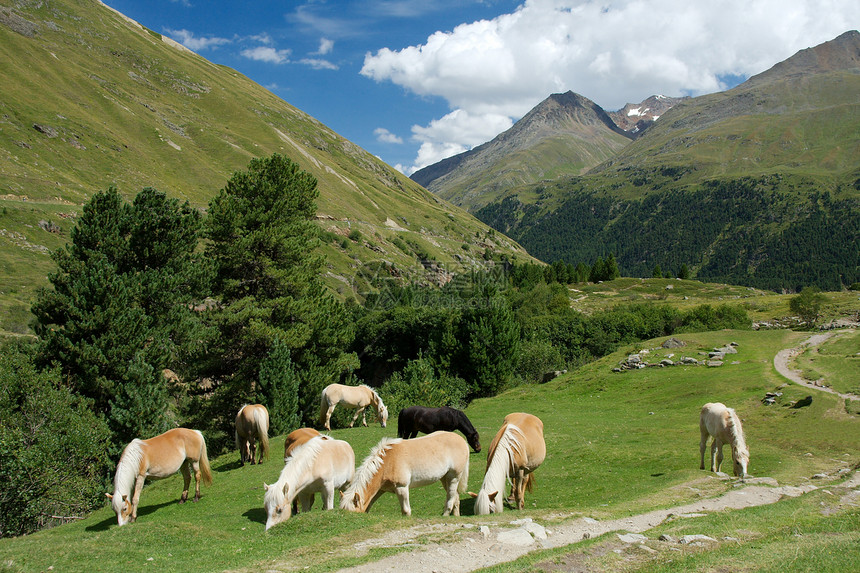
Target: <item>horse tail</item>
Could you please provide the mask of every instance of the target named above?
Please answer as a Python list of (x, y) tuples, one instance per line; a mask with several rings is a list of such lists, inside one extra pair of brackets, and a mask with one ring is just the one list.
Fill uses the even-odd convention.
[(264, 408), (257, 408), (254, 413), (255, 423), (263, 457), (265, 459), (269, 459), (269, 439), (268, 435), (269, 423), (268, 411)]
[(411, 425), (407, 430), (408, 421), (407, 408), (403, 408), (399, 413), (398, 418), (398, 437), (405, 439), (409, 437), (411, 430)]
[(321, 394), (320, 404), (319, 421), (319, 425), (324, 425), (326, 420), (325, 419), (329, 404), (328, 403), (328, 399), (326, 393), (326, 389), (324, 389)]
[(234, 431), (235, 443), (236, 449), (240, 452), (240, 457), (243, 461), (241, 462), (244, 463), (243, 450), (244, 443), (244, 439), (240, 437), (238, 430), (239, 429), (240, 419), (242, 412), (247, 405), (248, 404), (244, 404), (239, 410), (236, 417), (236, 423)]
[(198, 432), (201, 438), (201, 447), (200, 452), (199, 465), (203, 480), (206, 485), (212, 485), (213, 478), (207, 454), (207, 448), (205, 440), (200, 432)]
[(468, 489), (469, 469), (469, 465), (468, 460), (459, 476), (458, 491), (461, 495), (462, 494), (466, 493)]

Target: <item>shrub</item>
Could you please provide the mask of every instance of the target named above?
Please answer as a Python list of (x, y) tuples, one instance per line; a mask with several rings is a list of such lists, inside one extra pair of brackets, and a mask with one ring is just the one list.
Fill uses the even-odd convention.
[(90, 410), (90, 405), (61, 384), (58, 370), (38, 372), (23, 347), (8, 346), (0, 349), (0, 537), (25, 534), (70, 519), (82, 517), (103, 503), (105, 491), (109, 490), (111, 462), (109, 455), (110, 433), (106, 423)]
[(545, 373), (564, 368), (564, 360), (560, 351), (548, 342), (541, 340), (531, 340), (521, 343), (519, 358), (515, 372), (527, 383), (541, 382)]
[(386, 381), (380, 392), (388, 408), (390, 420), (394, 420), (402, 409), (414, 405), (433, 407), (449, 406), (461, 408), (465, 405), (465, 401), (468, 390), (468, 385), (463, 379), (444, 374), (438, 375), (429, 359), (421, 357), (417, 359), (409, 361), (403, 370), (395, 373)]

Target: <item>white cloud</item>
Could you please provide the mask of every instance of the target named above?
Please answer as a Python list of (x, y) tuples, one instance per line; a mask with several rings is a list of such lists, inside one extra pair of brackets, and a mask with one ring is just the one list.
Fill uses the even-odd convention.
[(403, 144), (403, 139), (395, 134), (384, 128), (378, 128), (374, 130), (374, 135), (376, 136), (377, 140), (383, 143), (396, 144)]
[(437, 96), (446, 99), (452, 112), (424, 127), (414, 126), (413, 131), (422, 144), (413, 167), (428, 165), (432, 157), (467, 149), (498, 134), (507, 117), (507, 126), (552, 93), (574, 90), (611, 111), (655, 94), (678, 95), (711, 93), (726, 88), (720, 78), (731, 75), (744, 77), (764, 71), (801, 49), (819, 44), (857, 26), (860, 21), (860, 3), (837, 0), (713, 0), (709, 2), (682, 0), (611, 0), (527, 0), (512, 13), (455, 27), (452, 31), (433, 33), (424, 44), (396, 50), (385, 48), (367, 54), (360, 74), (380, 82), (389, 81), (422, 96)]
[(233, 41), (227, 38), (211, 37), (195, 37), (193, 32), (184, 29), (180, 30), (173, 30), (167, 29), (165, 31), (167, 35), (183, 45), (193, 51), (198, 52), (211, 48), (216, 48), (222, 45), (229, 44)]
[(309, 66), (315, 69), (320, 70), (324, 69), (331, 70), (335, 70), (339, 69), (338, 66), (332, 63), (327, 60), (315, 58), (304, 58), (300, 60), (299, 59), (298, 63)]
[(334, 45), (334, 41), (326, 38), (321, 38), (320, 43), (319, 49), (312, 55), (326, 55), (332, 52)]
[(260, 46), (258, 47), (246, 49), (241, 51), (242, 56), (252, 60), (278, 64), (289, 63), (289, 59), (291, 51), (287, 49), (277, 50), (277, 49), (265, 46)]

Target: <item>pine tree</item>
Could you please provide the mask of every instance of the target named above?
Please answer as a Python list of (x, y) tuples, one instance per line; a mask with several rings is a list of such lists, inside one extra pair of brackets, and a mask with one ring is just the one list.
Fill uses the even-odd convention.
[(344, 306), (325, 289), (320, 277), (324, 260), (315, 249), (319, 246), (318, 229), (312, 220), (316, 213), (317, 180), (285, 156), (276, 154), (269, 157), (251, 160), (247, 171), (236, 172), (210, 204), (206, 230), (210, 242), (206, 253), (216, 267), (215, 290), (222, 304), (212, 315), (220, 334), (215, 376), (225, 386), (221, 389), (236, 401), (262, 399), (258, 387), (261, 365), (279, 340), (290, 349), (292, 361), (301, 378), (300, 403), (306, 418), (312, 419), (319, 393), (325, 385), (357, 367), (357, 357), (342, 351), (352, 338), (354, 330)]
[(53, 289), (41, 289), (32, 309), (37, 321), (35, 329), (41, 340), (39, 364), (56, 364), (75, 392), (92, 399), (96, 410), (105, 416), (119, 442), (164, 430), (170, 408), (167, 384), (161, 371), (166, 368), (180, 369), (188, 362), (204, 332), (192, 306), (202, 298), (207, 283), (205, 267), (194, 253), (202, 221), (198, 212), (155, 190), (145, 188), (129, 206), (114, 187), (96, 194), (83, 208), (83, 214), (71, 232), (71, 243), (52, 254), (58, 269), (48, 277)]

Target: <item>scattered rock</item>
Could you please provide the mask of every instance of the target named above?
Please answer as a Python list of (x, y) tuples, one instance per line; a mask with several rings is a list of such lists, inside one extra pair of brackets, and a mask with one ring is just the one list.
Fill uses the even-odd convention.
[(534, 540), (531, 534), (525, 528), (518, 528), (516, 529), (507, 530), (500, 532), (497, 536), (497, 541), (507, 544), (523, 546), (533, 544)]
[(34, 123), (33, 128), (37, 131), (45, 135), (50, 138), (54, 138), (59, 135), (58, 131), (52, 127)]
[(686, 343), (676, 338), (672, 337), (663, 342), (662, 347), (667, 349), (670, 348), (677, 348), (681, 347), (686, 346)]
[(680, 538), (680, 543), (686, 545), (699, 543), (706, 542), (716, 542), (716, 539), (705, 535), (696, 534), (692, 535), (685, 535)]
[(627, 534), (617, 534), (618, 537), (622, 542), (630, 544), (643, 543), (649, 539), (645, 535), (634, 533), (629, 533)]
[(542, 383), (548, 382), (562, 375), (563, 374), (567, 373), (567, 370), (556, 370), (554, 371), (546, 372), (542, 378)]

